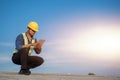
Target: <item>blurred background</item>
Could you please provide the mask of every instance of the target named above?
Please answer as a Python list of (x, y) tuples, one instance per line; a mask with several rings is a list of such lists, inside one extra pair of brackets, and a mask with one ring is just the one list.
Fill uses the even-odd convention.
[[(13, 53), (12, 53), (15, 47), (15, 40), (18, 34), (28, 31), (27, 30), (27, 26), (30, 21), (35, 21), (39, 23), (39, 31), (35, 36), (38, 40), (41, 39), (45, 39), (46, 41), (42, 48), (42, 52), (39, 56), (43, 57), (45, 61), (44, 64), (37, 68), (31, 70), (32, 72), (43, 73), (53, 73), (76, 74), (87, 74), (90, 72), (94, 73), (97, 75), (105, 75), (120, 76), (120, 1), (118, 0), (0, 0), (0, 35), (1, 35), (0, 42), (0, 71), (3, 72), (18, 72), (20, 68), (21, 67), (12, 63), (11, 58)], [(34, 51), (33, 55), (36, 55)]]

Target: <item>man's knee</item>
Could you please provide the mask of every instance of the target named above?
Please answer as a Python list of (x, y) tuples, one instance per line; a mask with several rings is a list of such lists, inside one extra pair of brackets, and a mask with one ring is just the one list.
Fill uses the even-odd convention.
[(41, 57), (36, 57), (35, 63), (37, 67), (38, 66), (39, 66), (44, 63), (44, 59)]
[(34, 62), (31, 63), (33, 64), (29, 64), (31, 68), (34, 68), (39, 66), (44, 63), (44, 59), (40, 57), (36, 56), (34, 58)]
[(20, 65), (20, 59), (18, 55), (17, 57), (17, 53), (13, 55), (12, 58), (11, 58), (13, 63)]
[(44, 60), (41, 56), (41, 64), (44, 63)]
[(37, 62), (38, 62), (38, 65), (40, 65), (44, 63), (44, 59), (41, 57), (40, 56)]

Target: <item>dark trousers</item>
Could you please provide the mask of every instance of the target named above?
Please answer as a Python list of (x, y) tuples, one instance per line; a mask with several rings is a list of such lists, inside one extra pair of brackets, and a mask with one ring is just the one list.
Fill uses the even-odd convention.
[(21, 65), (21, 69), (29, 69), (34, 68), (39, 66), (44, 62), (43, 58), (36, 56), (28, 56), (28, 54), (29, 50), (26, 48), (24, 48), (20, 50), (19, 51), (18, 53), (14, 53), (12, 57), (13, 64), (14, 63), (20, 65)]

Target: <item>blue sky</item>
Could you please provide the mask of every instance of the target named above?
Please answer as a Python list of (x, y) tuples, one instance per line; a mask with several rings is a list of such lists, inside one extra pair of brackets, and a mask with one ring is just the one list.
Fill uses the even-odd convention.
[[(0, 33), (2, 35), (0, 41), (0, 71), (7, 71), (12, 72), (10, 71), (18, 72), (20, 67), (16, 65), (11, 62), (11, 58), (13, 49), (15, 48), (14, 43), (17, 35), (23, 32), (26, 32), (27, 28), (27, 24), (31, 21), (35, 21), (39, 23), (40, 30), (39, 31), (35, 36), (38, 40), (41, 39), (45, 39), (46, 41), (44, 45), (43, 46), (42, 53), (37, 56), (41, 56), (44, 58), (45, 62), (43, 65), (37, 68), (32, 70), (33, 72), (46, 73), (58, 73), (81, 74), (89, 74), (87, 73), (92, 72), (98, 75), (113, 75), (117, 76), (120, 75), (120, 58), (119, 60), (120, 54), (120, 19), (120, 1), (118, 0), (31, 0), (27, 1), (23, 0), (0, 0), (0, 22), (1, 26)], [(33, 55), (37, 55), (34, 52)]]

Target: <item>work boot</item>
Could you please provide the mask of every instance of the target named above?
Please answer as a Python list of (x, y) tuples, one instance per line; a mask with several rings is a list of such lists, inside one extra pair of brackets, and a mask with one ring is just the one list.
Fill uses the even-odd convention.
[(19, 72), (19, 74), (28, 75), (32, 74), (30, 73), (32, 72), (27, 69), (23, 70), (22, 68)]

